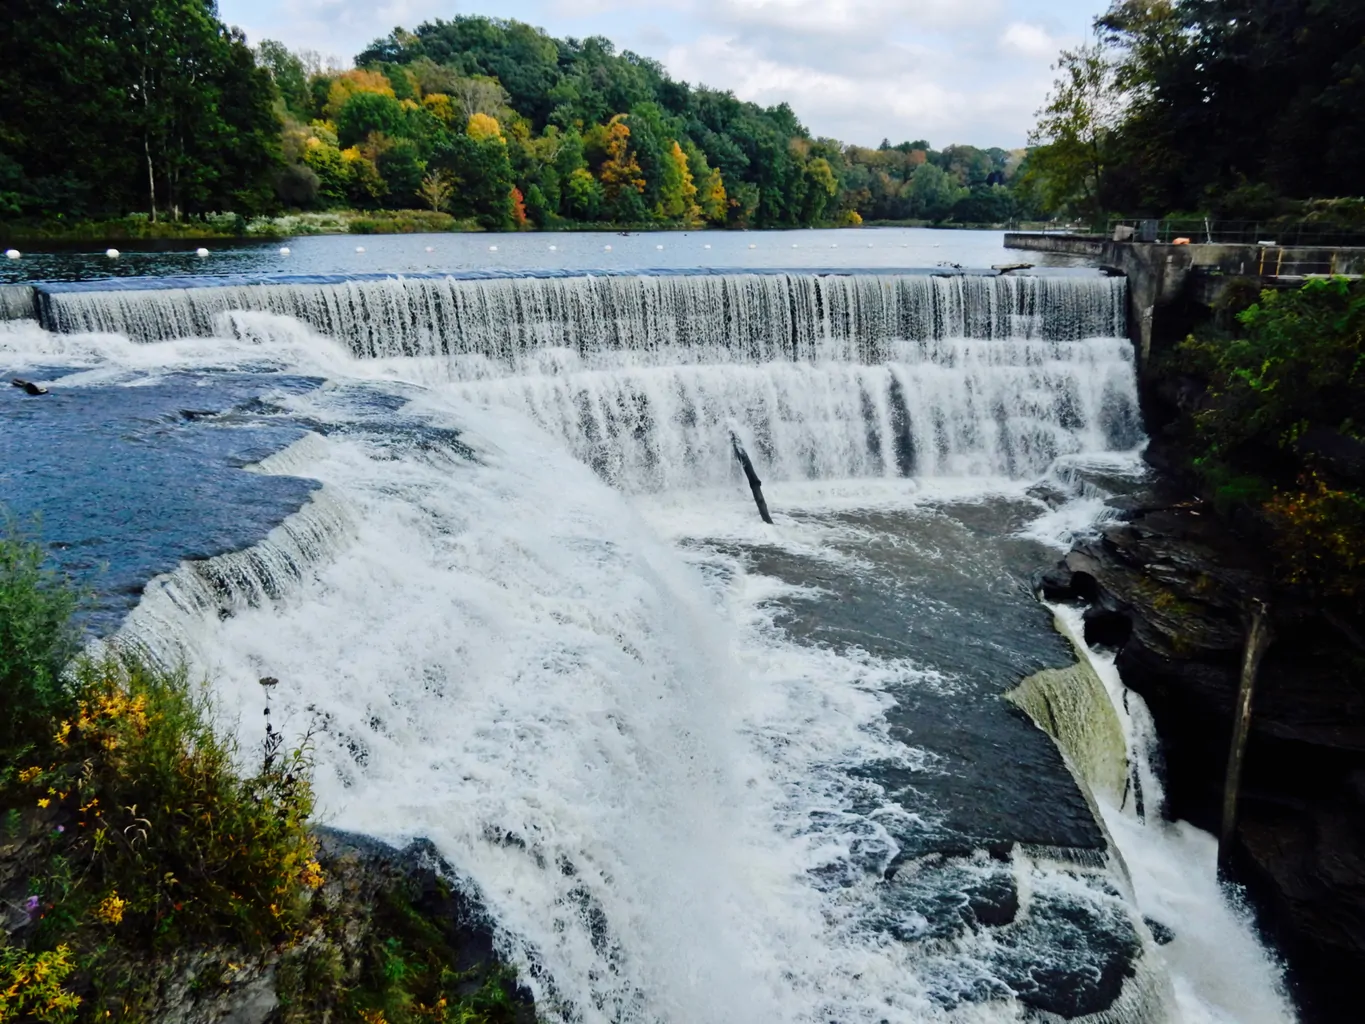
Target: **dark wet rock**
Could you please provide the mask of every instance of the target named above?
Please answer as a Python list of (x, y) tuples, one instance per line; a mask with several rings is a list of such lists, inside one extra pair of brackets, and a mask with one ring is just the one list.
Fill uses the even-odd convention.
[(1166, 945), (1173, 941), (1176, 936), (1173, 929), (1159, 921), (1150, 917), (1144, 917), (1144, 922), (1158, 945)]
[(22, 389), (26, 394), (35, 396), (49, 394), (49, 389), (36, 383), (16, 378), (11, 381), (12, 386)]
[(1088, 607), (1083, 614), (1084, 637), (1087, 643), (1093, 646), (1118, 648), (1125, 644), (1132, 632), (1132, 622), (1128, 615), (1116, 607), (1107, 606), (1102, 602)]
[[(1166, 770), (1167, 814), (1216, 833), (1249, 603), (1258, 598), (1270, 605), (1275, 639), (1263, 662), (1255, 697), (1232, 865), (1233, 879), (1244, 884), (1266, 927), (1288, 958), (1295, 990), (1307, 1022), (1358, 1020), (1352, 981), (1365, 967), (1365, 660), (1365, 625), (1274, 580), (1250, 524), (1231, 524), (1196, 498), (1165, 492), (1132, 497), (1126, 518), (1071, 551), (1058, 569), (1069, 571), (1073, 594), (1082, 575), (1093, 581), (1086, 638), (1118, 646), (1117, 663), (1126, 684), (1146, 699), (1161, 739)], [(1331, 449), (1344, 460), (1355, 455), (1339, 444)]]
[(1062, 564), (1039, 575), (1035, 582), (1035, 590), (1044, 600), (1052, 602), (1068, 602), (1080, 599), (1074, 588), (1074, 573)]
[[(969, 856), (932, 855), (903, 865), (888, 882), (882, 928), (900, 941), (923, 944), (920, 949), (931, 996), (947, 1010), (966, 1004), (1017, 1000), (1030, 1008), (1070, 1019), (1107, 1010), (1120, 998), (1124, 983), (1136, 973), (1143, 953), (1142, 942), (1126, 901), (1103, 869), (1040, 873), (1027, 862), (979, 851)], [(959, 959), (935, 971), (935, 960), (946, 941), (970, 951), (971, 971)], [(1031, 893), (1026, 903), (1020, 900), (1015, 872), (1031, 872)]]

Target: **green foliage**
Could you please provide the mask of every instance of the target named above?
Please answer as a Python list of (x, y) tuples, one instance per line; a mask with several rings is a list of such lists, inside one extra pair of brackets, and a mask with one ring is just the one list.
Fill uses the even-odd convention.
[(1070, 212), (1092, 222), (1098, 219), (1103, 209), (1107, 174), (1116, 159), (1114, 138), (1124, 111), (1116, 59), (1108, 47), (1097, 41), (1072, 50), (1063, 50), (1056, 66), (1059, 76), (1029, 140), (1036, 146), (1031, 163), (1031, 184), (1044, 210)]
[(4, 31), (0, 33), (0, 95), (6, 97), (0, 117), (0, 149), (19, 172), (12, 203), (24, 216), (117, 216), (132, 210), (145, 210), (155, 219), (220, 208), (252, 214), (272, 202), (272, 180), (278, 161), (278, 122), (274, 107), (276, 91), (269, 72), (257, 65), (241, 34), (218, 22), (212, 0), (117, 0), (59, 5), (43, 0), (14, 0), (5, 7)]
[[(79, 636), (71, 622), (79, 597), (65, 579), (46, 567), (43, 548), (11, 520), (0, 538), (0, 692), (5, 696), (5, 713), (0, 716), (0, 758), (9, 763), (35, 746), (35, 737), (54, 716), (65, 712), (73, 699), (62, 679), (62, 670), (78, 648)], [(0, 782), (4, 781), (6, 769), (0, 765)]]
[(53, 950), (30, 953), (15, 947), (0, 948), (0, 1024), (19, 1024), (30, 1020), (39, 1024), (73, 1024), (82, 999), (65, 988), (64, 984), (75, 968), (71, 950), (64, 945)]
[[(1095, 25), (1099, 37), (1094, 49), (1107, 66), (1101, 104), (1092, 109), (1113, 111), (1115, 117), (1088, 118), (1088, 105), (1059, 103), (1069, 79), (1065, 72), (1052, 104), (1040, 113), (1035, 181), (1046, 207), (1068, 206), (1088, 215), (1106, 209), (1160, 216), (1178, 210), (1206, 210), (1220, 217), (1265, 220), (1283, 213), (1283, 199), (1359, 193), (1359, 169), (1365, 157), (1365, 123), (1356, 115), (1365, 99), (1365, 6), (1316, 0), (1114, 0)], [(1068, 54), (1063, 54), (1063, 71), (1072, 70)]]
[[(661, 65), (598, 38), (557, 40), (519, 21), (464, 15), (395, 31), (360, 54), (351, 71), (317, 70), (317, 56), (295, 54), (269, 39), (252, 52), (238, 33), (219, 22), (214, 0), (108, 0), (76, 5), (17, 0), (0, 45), (0, 218), (36, 221), (27, 237), (52, 230), (45, 218), (111, 223), (133, 210), (145, 211), (152, 224), (227, 209), (249, 218), (275, 210), (392, 209), (414, 205), (423, 176), (443, 168), (460, 182), (453, 208), (488, 229), (507, 230), (521, 223), (513, 189), (525, 198), (529, 217), (540, 226), (602, 221), (636, 225), (774, 227), (853, 223), (866, 219), (1003, 219), (1014, 209), (998, 192), (1011, 189), (1021, 159), (1003, 150), (954, 145), (937, 154), (923, 140), (872, 150), (812, 137), (786, 103), (767, 108), (671, 79)], [(498, 124), (504, 151), (480, 150), (488, 118)]]
[(390, 136), (398, 134), (404, 128), (404, 112), (398, 100), (391, 96), (370, 92), (357, 92), (347, 99), (337, 114), (337, 139), (341, 147), (350, 147), (366, 141), (371, 134), (376, 133)]
[(1294, 291), (1268, 291), (1237, 316), (1239, 327), (1235, 338), (1193, 337), (1177, 352), (1183, 371), (1208, 382), (1207, 402), (1191, 416), (1196, 469), (1219, 502), (1257, 507), (1267, 515), (1276, 533), (1276, 550), (1287, 577), (1328, 594), (1360, 594), (1358, 551), (1365, 550), (1365, 498), (1360, 471), (1365, 442), (1365, 285), (1336, 278), (1311, 281)]
[(172, 948), (201, 936), (224, 937), (243, 947), (262, 947), (290, 934), (301, 918), (300, 892), (315, 872), (313, 841), (304, 824), (313, 807), (306, 749), (283, 751), (278, 734), (271, 730), (257, 771), (243, 778), (235, 772), (236, 748), (213, 731), (207, 696), (181, 673), (165, 673), (128, 656), (81, 661), (74, 670), (76, 700), (70, 717), (55, 724), (46, 749), (35, 753), (8, 798), (29, 800), (55, 828), (48, 841), (53, 858), (76, 869), (73, 880), (52, 876), (39, 887), (46, 915), (38, 933), (56, 939), (74, 923), (121, 929), (123, 941), (149, 949)]
[[(372, 907), (369, 934), (353, 967), (354, 983), (341, 999), (345, 1019), (388, 1024), (514, 1024), (531, 1018), (525, 1007), (515, 996), (515, 974), (494, 964), (457, 969), (460, 958), (456, 946), (458, 936), (422, 903), (423, 894), (413, 879), (400, 879), (379, 892)], [(343, 923), (323, 916), (313, 941), (280, 964), (280, 986), (284, 1022), (290, 1024), (317, 1021), (335, 1004), (338, 984), (349, 968), (341, 952)], [(448, 901), (449, 891), (438, 880), (437, 900)]]

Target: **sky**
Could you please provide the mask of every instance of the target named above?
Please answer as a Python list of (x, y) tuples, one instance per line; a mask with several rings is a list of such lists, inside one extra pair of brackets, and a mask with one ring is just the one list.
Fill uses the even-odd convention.
[(219, 0), (221, 19), (243, 29), (253, 44), (268, 38), (340, 58), (345, 65), (371, 41), (398, 26), (410, 29), (427, 20), (469, 13), (510, 18), (537, 25), (556, 37), (604, 35), (619, 46), (660, 61), (676, 79), (733, 91), (738, 97), (765, 105), (787, 101), (812, 133), (862, 145), (926, 139), (937, 148), (956, 143), (1012, 148), (1022, 145), (1054, 77), (1050, 68), (1060, 48), (1081, 42), (1105, 0), (633, 0), (266, 0)]

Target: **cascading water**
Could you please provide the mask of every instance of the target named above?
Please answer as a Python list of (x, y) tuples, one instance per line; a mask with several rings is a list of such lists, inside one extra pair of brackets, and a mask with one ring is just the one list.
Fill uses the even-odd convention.
[[(1066, 660), (1012, 580), (1041, 557), (1035, 542), (1016, 538), (1054, 516), (1027, 489), (1045, 475), (1092, 518), (1098, 499), (1072, 477), (1102, 459), (1121, 467), (1141, 438), (1122, 281), (1100, 277), (769, 274), (225, 282), (212, 287), (40, 286), (37, 305), (44, 327), (0, 328), (0, 358), (87, 368), (55, 383), (55, 393), (191, 376), (204, 389), (223, 373), (277, 374), (282, 382), (224, 416), (225, 425), (264, 417), (310, 431), (256, 469), (321, 481), (309, 504), (250, 551), (187, 565), (154, 583), (122, 629), (123, 638), (164, 659), (187, 658), (212, 678), (227, 721), (253, 741), (261, 675), (277, 676), (276, 717), (320, 724), (318, 790), (334, 824), (394, 840), (427, 835), (480, 894), (548, 1020), (624, 1023), (1000, 1020), (1035, 1014), (1116, 1022), (1169, 1020), (1192, 1004), (1171, 986), (1123, 871), (1052, 745), (997, 698), (1019, 676)], [(732, 432), (758, 461), (778, 524), (758, 523), (730, 451)]]

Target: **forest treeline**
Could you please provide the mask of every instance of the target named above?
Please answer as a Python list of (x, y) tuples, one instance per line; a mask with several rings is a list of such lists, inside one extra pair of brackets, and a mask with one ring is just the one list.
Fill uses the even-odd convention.
[(599, 223), (674, 226), (785, 227), (883, 220), (996, 223), (1036, 212), (1015, 194), (1025, 151), (953, 146), (936, 151), (924, 139), (866, 149), (812, 136), (786, 103), (764, 108), (724, 92), (673, 80), (658, 62), (615, 48), (606, 38), (558, 39), (518, 21), (463, 15), (391, 33), (359, 54), (352, 69), (335, 69), (268, 39), (252, 50), (240, 32), (223, 25), (211, 0), (10, 0), (0, 25), (0, 218), (102, 218), (139, 212), (169, 220), (226, 210), (251, 215), (282, 210), (430, 208), (473, 219), (490, 229)]
[(1359, 0), (1116, 0), (1095, 21), (1095, 37), (1086, 45), (1061, 53), (1058, 80), (1032, 137), (1027, 181), (1019, 184), (1040, 206), (1097, 221), (1105, 212), (1153, 216), (1207, 211), (1217, 217), (1263, 219), (1311, 210), (1347, 211), (1365, 221), (1362, 203), (1306, 206), (1304, 200), (1360, 196), (1365, 144), (1365, 6)]
[(990, 223), (1055, 216), (1100, 223), (1107, 214), (1162, 216), (1188, 212), (1260, 219), (1302, 211), (1302, 201), (1357, 192), (1365, 138), (1365, 5), (1339, 0), (1116, 0), (1096, 21), (1093, 41), (1059, 55), (1059, 75), (1026, 149), (933, 147), (922, 139), (867, 148), (813, 136), (787, 104), (763, 108), (726, 92), (675, 81), (658, 62), (614, 47), (606, 38), (560, 39), (516, 21), (465, 14), (391, 32), (341, 70), (268, 39), (255, 48), (220, 20), (214, 0), (8, 0), (0, 14), (0, 218), (33, 222), (120, 217), (135, 213), (167, 221), (226, 211), (248, 216), (292, 210), (435, 210), (499, 229), (585, 225), (776, 227), (891, 221)]

